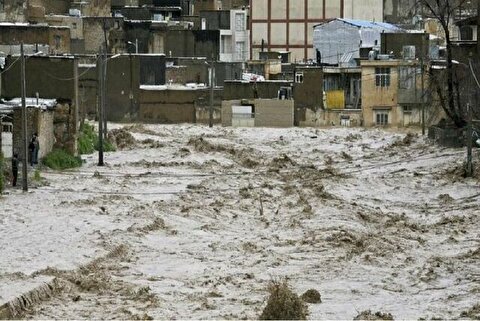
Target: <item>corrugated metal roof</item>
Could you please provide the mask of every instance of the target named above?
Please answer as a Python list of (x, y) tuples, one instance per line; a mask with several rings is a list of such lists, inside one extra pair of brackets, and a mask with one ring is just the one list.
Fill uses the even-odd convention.
[(399, 31), (402, 29), (392, 24), (381, 22), (377, 22), (371, 21), (361, 20), (342, 18), (340, 18), (336, 19), (352, 25), (363, 28), (380, 29), (386, 29), (394, 31)]

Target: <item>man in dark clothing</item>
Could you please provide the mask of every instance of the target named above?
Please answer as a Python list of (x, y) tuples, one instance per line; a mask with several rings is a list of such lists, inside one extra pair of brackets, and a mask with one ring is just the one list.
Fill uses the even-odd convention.
[(29, 154), (30, 165), (33, 167), (34, 166), (35, 158), (35, 146), (36, 148), (35, 139), (35, 134), (33, 134), (29, 144), (28, 146)]
[(13, 174), (12, 186), (14, 186), (15, 187), (17, 183), (18, 173), (18, 164), (19, 166), (18, 154), (16, 153), (15, 152), (12, 158), (12, 176)]

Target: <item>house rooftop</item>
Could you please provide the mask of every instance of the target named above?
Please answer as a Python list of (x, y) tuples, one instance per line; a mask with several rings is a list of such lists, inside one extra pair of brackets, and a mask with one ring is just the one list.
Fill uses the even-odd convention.
[(319, 24), (314, 26), (315, 27), (323, 25), (330, 23), (334, 21), (341, 21), (347, 24), (349, 24), (355, 26), (359, 28), (364, 28), (375, 29), (383, 31), (385, 30), (388, 31), (392, 31), (397, 32), (402, 31), (404, 30), (399, 27), (389, 23), (371, 21), (363, 20), (352, 19), (342, 18), (336, 18), (324, 23)]
[[(26, 100), (26, 106), (30, 108), (37, 108), (46, 110), (49, 109), (53, 109), (57, 103), (56, 99), (48, 99), (32, 97), (28, 97)], [(0, 109), (5, 110), (12, 110), (16, 108), (20, 108), (22, 104), (21, 98), (13, 98), (13, 99), (0, 102)]]

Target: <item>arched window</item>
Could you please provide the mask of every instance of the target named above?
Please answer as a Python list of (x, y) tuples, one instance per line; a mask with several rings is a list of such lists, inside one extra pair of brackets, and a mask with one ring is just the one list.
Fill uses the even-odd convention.
[(471, 26), (463, 26), (461, 27), (460, 28), (460, 39), (463, 40), (473, 40), (473, 30)]

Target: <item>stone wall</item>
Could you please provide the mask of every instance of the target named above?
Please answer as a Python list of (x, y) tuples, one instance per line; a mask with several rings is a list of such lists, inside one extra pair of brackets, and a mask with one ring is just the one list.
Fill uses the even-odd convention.
[[(27, 108), (27, 144), (28, 144), (34, 132), (37, 133), (39, 138), (39, 158), (45, 157), (52, 149), (55, 143), (55, 138), (53, 130), (54, 116), (53, 110), (44, 110), (37, 108)], [(13, 151), (19, 153), (21, 158), (24, 150), (22, 126), (22, 108), (15, 108), (13, 118)]]
[[(210, 89), (187, 89), (179, 90), (165, 89), (163, 90), (140, 90), (140, 108), (138, 116), (138, 120), (143, 122), (158, 123), (187, 123), (208, 122), (208, 117)], [(215, 122), (220, 122), (220, 118), (221, 90), (215, 90), (214, 98), (214, 106), (216, 111), (214, 116)]]

